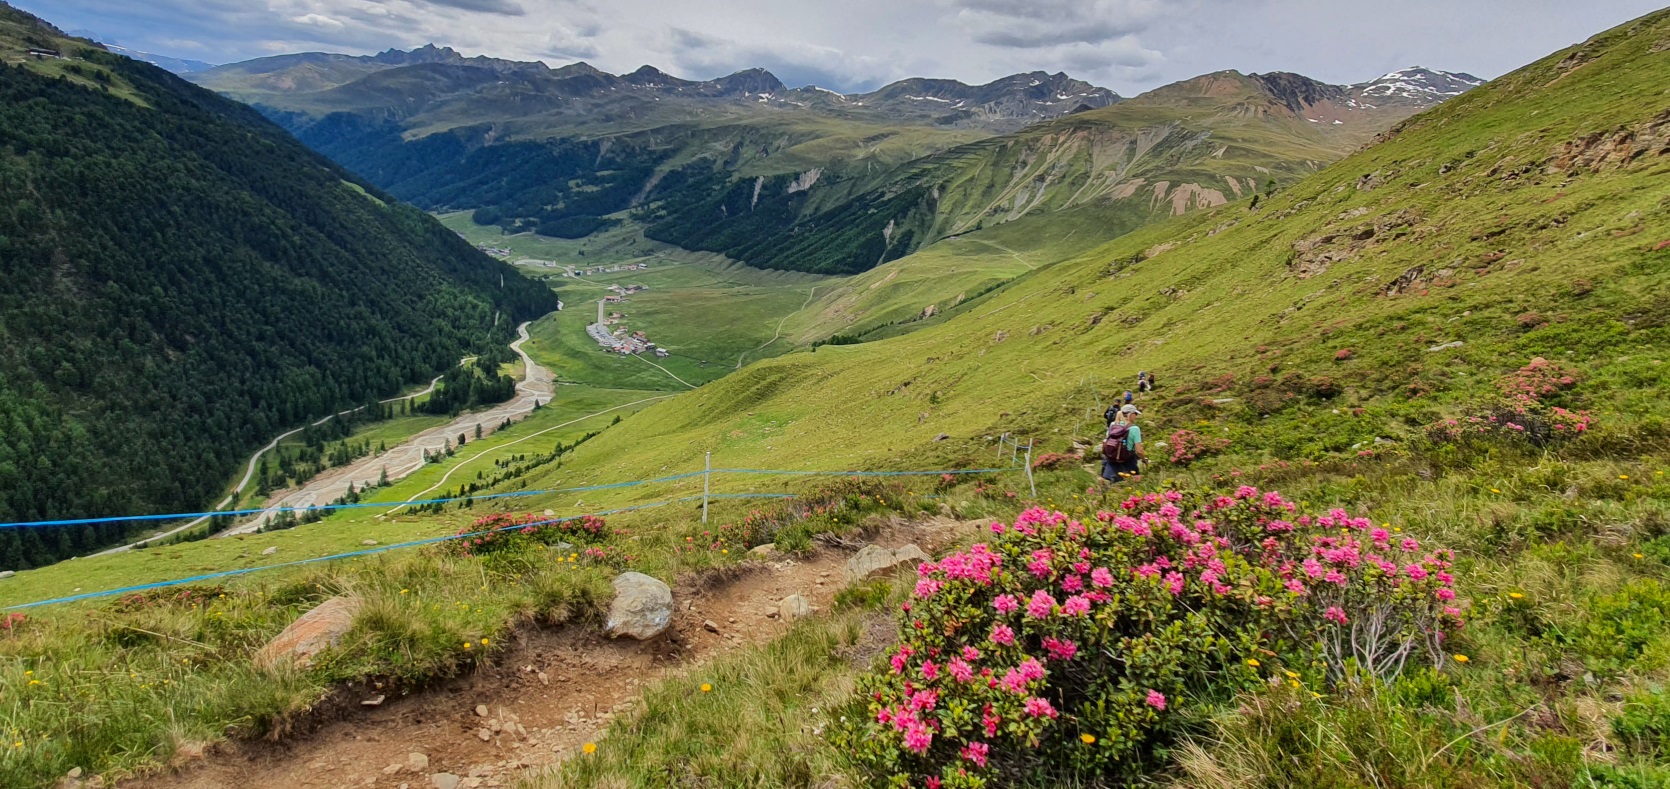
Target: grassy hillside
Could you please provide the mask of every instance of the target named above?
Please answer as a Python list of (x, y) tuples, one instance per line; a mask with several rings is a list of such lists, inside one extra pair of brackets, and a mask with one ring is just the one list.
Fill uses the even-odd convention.
[[(396, 392), (451, 366), (466, 352), (507, 342), (519, 320), (535, 318), (555, 306), (549, 291), (475, 251), (422, 212), (394, 202), (293, 140), (250, 110), (149, 66), (64, 36), (38, 20), (0, 4), (0, 115), (0, 192), (8, 209), (0, 213), (0, 441), (0, 521), (68, 518), (102, 512), (165, 512), (203, 509), (249, 453), (286, 427)], [(114, 523), (41, 535), (14, 529), (0, 534), (0, 566), (19, 569), (83, 553), (118, 539), (131, 524)], [(27, 47), (55, 49), (64, 57), (24, 57)]]

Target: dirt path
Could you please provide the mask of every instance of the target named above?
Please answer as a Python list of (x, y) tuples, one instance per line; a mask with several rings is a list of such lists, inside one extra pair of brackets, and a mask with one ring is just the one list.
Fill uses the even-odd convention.
[(696, 388), (696, 385), (690, 383), (677, 376), (670, 371), (660, 365), (650, 361), (639, 354), (629, 354), (629, 355), (655, 367), (665, 373), (674, 380), (692, 389)]
[[(677, 395), (664, 395), (643, 399), (595, 412), (545, 429), (495, 447), (492, 453), (479, 454), (466, 459), (447, 471), (434, 485), (412, 496), (412, 500), (422, 500), (429, 494), (443, 487), (453, 474), (468, 466), (474, 461), (487, 457), (497, 457), (499, 452), (508, 447), (607, 413), (669, 398)], [(388, 510), (384, 515), (392, 515), (403, 509), (405, 505), (401, 505)]]
[[(460, 787), (506, 787), (560, 762), (597, 737), (614, 718), (632, 709), (644, 687), (670, 675), (694, 670), (726, 652), (779, 637), (789, 625), (773, 615), (783, 597), (798, 593), (810, 598), (818, 611), (828, 611), (842, 580), (849, 552), (823, 547), (808, 558), (753, 562), (737, 578), (704, 587), (684, 585), (674, 590), (677, 612), (668, 639), (645, 642), (606, 639), (593, 625), (524, 631), (503, 658), (475, 673), (430, 690), (368, 708), (356, 702), (377, 692), (363, 687), (345, 698), (340, 718), (293, 742), (232, 744), (216, 748), (198, 762), (175, 774), (120, 783), (126, 789), (219, 789), (367, 787), (425, 789), (438, 785), (429, 776), (442, 772), (461, 778)], [(893, 548), (910, 541), (935, 554), (976, 533), (981, 523), (935, 520), (917, 524), (898, 523), (873, 540)], [(719, 625), (717, 634), (704, 629), (705, 620)]]
[(787, 320), (805, 310), (814, 300), (816, 291), (819, 286), (812, 286), (807, 298), (798, 310), (782, 317), (778, 323), (773, 337), (769, 340), (752, 350), (743, 352), (739, 357), (736, 369), (741, 369), (748, 353), (756, 353), (777, 342), (781, 337), (783, 328)]
[(269, 501), (269, 508), (252, 519), (222, 532), (221, 537), (257, 532), (281, 508), (301, 508), (328, 504), (345, 495), (350, 484), (360, 488), (375, 484), (385, 469), (391, 481), (403, 478), (423, 468), (425, 455), (443, 452), (448, 442), (462, 433), (472, 437), (478, 424), (485, 435), (495, 432), (506, 419), (514, 419), (532, 412), (536, 402), (547, 403), (553, 398), (554, 389), (552, 375), (548, 369), (534, 362), (521, 347), (529, 338), (525, 323), (518, 327), (519, 339), (509, 346), (520, 356), (526, 373), (516, 388), (516, 397), (483, 410), (464, 414), (444, 425), (423, 431), (384, 453), (366, 456), (344, 466), (323, 471), (298, 488), (280, 493)]
[[(278, 436), (253, 454), (248, 461), (245, 474), (229, 494), (211, 509), (217, 511), (226, 509), (248, 485), (256, 472), (260, 458), (273, 450), (284, 440), (307, 429), (303, 427), (294, 429)], [(209, 519), (212, 515), (204, 515), (168, 530), (128, 544), (111, 548), (91, 555), (100, 556), (128, 551), (139, 545), (166, 538), (188, 530)], [(381, 400), (381, 404), (413, 399), (433, 392), (444, 374), (434, 378), (426, 388), (417, 392)], [(309, 425), (315, 427), (320, 426), (333, 419), (350, 415), (364, 409), (362, 406), (322, 417)], [(461, 360), (460, 365), (467, 363), (476, 357), (471, 356)]]

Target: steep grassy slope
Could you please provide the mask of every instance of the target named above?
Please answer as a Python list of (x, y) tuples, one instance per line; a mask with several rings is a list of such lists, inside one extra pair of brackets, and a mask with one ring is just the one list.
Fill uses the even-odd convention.
[[(779, 357), (667, 404), (587, 450), (621, 468), (689, 467), (709, 447), (731, 464), (874, 465), (953, 456), (961, 442), (928, 443), (939, 432), (970, 440), (1005, 431), (1032, 432), (1057, 443), (1089, 401), (1088, 384), (1118, 390), (1144, 368), (1167, 380), (1167, 403), (1151, 417), (1161, 425), (1180, 426), (1203, 415), (1232, 420), (1241, 442), (1275, 455), (1342, 450), (1367, 438), (1403, 438), (1539, 353), (1594, 366), (1597, 381), (1659, 382), (1648, 353), (1615, 349), (1662, 343), (1666, 204), (1656, 185), (1665, 171), (1662, 78), (1670, 64), (1654, 36), (1665, 20), (1655, 16), (1631, 36), (1618, 33), (1543, 61), (1409, 121), (1382, 143), (1323, 171), (1253, 210), (1238, 203), (1143, 230), (1087, 255), (1033, 273), (993, 294), (979, 309), (900, 339)], [(1332, 404), (1281, 396), (1288, 372), (1333, 378), (1344, 404), (1365, 409), (1360, 415), (1335, 419)], [(1603, 386), (1595, 393), (1627, 425), (1647, 406), (1632, 389)], [(1301, 447), (1284, 437), (1289, 421), (1262, 419), (1268, 412), (1296, 418), (1318, 412), (1327, 416)], [(769, 439), (745, 428), (765, 418), (785, 426)], [(1348, 347), (1357, 360), (1337, 362), (1334, 354)], [(1461, 347), (1428, 351), (1456, 339)]]
[[(484, 256), (418, 210), (392, 202), (250, 111), (151, 66), (104, 52), (0, 4), (0, 48), (9, 60), (0, 75), (0, 367), (0, 521), (201, 509), (249, 453), (287, 426), (398, 391), (405, 384), (428, 379), (467, 352), (508, 341), (516, 324), (555, 307), (551, 292)], [(50, 532), (9, 529), (0, 534), (0, 567), (26, 567), (78, 554), (118, 538), (128, 523)], [(56, 48), (65, 58), (21, 58), (26, 47)]]

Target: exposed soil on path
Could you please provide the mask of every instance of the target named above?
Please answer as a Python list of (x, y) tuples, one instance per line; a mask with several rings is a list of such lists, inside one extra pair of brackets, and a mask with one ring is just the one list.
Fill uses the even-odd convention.
[[(599, 735), (612, 719), (632, 709), (644, 687), (672, 674), (690, 671), (731, 650), (777, 638), (789, 628), (776, 614), (781, 599), (796, 593), (809, 597), (818, 612), (829, 611), (851, 553), (826, 546), (807, 557), (749, 561), (717, 581), (683, 583), (673, 590), (677, 613), (667, 636), (646, 642), (608, 639), (594, 624), (522, 631), (504, 656), (476, 672), (404, 698), (391, 698), (373, 708), (357, 703), (377, 690), (346, 688), (335, 719), (289, 741), (233, 743), (217, 747), (177, 773), (122, 782), (125, 789), (221, 789), (369, 787), (431, 789), (436, 773), (457, 776), (461, 787), (510, 787), (536, 770), (557, 764)], [(913, 523), (896, 520), (870, 541), (890, 548), (912, 543), (935, 555), (975, 534), (975, 523), (938, 519)], [(710, 621), (718, 632), (703, 627)]]

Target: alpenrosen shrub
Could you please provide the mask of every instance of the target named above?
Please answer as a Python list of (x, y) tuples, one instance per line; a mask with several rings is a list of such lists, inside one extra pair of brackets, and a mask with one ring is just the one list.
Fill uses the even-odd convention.
[(852, 708), (835, 737), (876, 780), (895, 786), (978, 787), (1028, 781), (1050, 784), (1089, 774), (1121, 781), (1142, 773), (1189, 708), (1271, 679), (1279, 665), (1307, 668), (1320, 663), (1334, 679), (1358, 669), (1393, 678), (1408, 665), (1444, 665), (1443, 638), (1462, 624), (1450, 590), (1449, 558), (1340, 510), (1309, 516), (1277, 494), (1243, 486), (1232, 495), (1201, 498), (1175, 491), (1130, 497), (1115, 511), (1080, 520), (1035, 507), (1008, 524), (993, 524), (993, 540), (919, 567), (915, 591), (900, 613), (901, 642), (890, 652), (888, 666), (860, 679), (863, 711)]
[(519, 514), (500, 513), (483, 517), (458, 532), (458, 535), (472, 535), (446, 543), (463, 555), (488, 555), (493, 553), (517, 550), (525, 546), (536, 545), (546, 546), (564, 542), (577, 543), (595, 542), (605, 537), (606, 523), (604, 518), (588, 515), (576, 518), (559, 520), (533, 513)]

